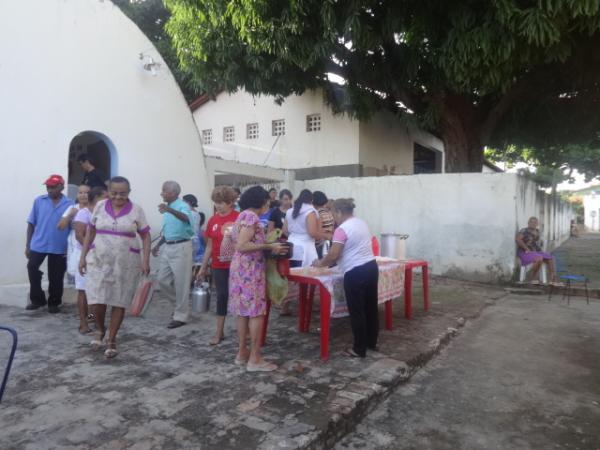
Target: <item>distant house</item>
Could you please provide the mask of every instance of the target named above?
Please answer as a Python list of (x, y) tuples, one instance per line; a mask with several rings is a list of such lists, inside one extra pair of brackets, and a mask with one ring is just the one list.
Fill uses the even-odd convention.
[(592, 188), (585, 189), (586, 193), (582, 192), (583, 196), (584, 216), (584, 224), (587, 230), (592, 231), (600, 231), (600, 186), (595, 186)]
[(484, 158), (482, 169), (482, 173), (502, 173), (505, 171), (500, 168), (491, 162), (485, 159)]
[[(280, 106), (272, 96), (253, 96), (241, 90), (233, 94), (221, 93), (213, 101), (204, 96), (199, 98), (190, 105), (196, 124), (201, 135), (207, 166), (211, 168), (211, 158), (232, 162), (227, 167), (231, 174), (237, 170), (240, 175), (253, 174), (259, 176), (260, 166), (280, 170), (293, 170), (296, 179), (301, 180), (338, 176), (352, 177), (390, 175), (408, 175), (418, 173), (444, 173), (444, 148), (441, 140), (426, 132), (404, 124), (392, 113), (382, 112), (375, 114), (370, 121), (359, 121), (344, 115), (334, 115), (324, 101), (322, 92), (318, 90), (288, 97)], [(222, 168), (219, 173), (224, 176)]]

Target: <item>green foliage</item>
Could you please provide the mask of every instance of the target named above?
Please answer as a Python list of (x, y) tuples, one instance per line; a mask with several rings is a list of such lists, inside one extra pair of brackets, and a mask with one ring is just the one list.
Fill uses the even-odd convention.
[[(483, 145), (492, 140), (513, 142), (517, 112), (531, 116), (536, 104), (547, 106), (563, 92), (582, 92), (595, 82), (600, 66), (596, 43), (600, 41), (600, 0), (362, 0), (164, 0), (172, 14), (167, 27), (183, 69), (191, 74), (198, 88), (213, 95), (221, 90), (234, 91), (241, 87), (250, 93), (275, 95), (282, 97), (320, 86), (335, 112), (345, 112), (359, 118), (367, 118), (378, 109), (390, 109), (441, 135), (449, 152), (467, 151), (448, 137), (456, 135), (456, 127), (468, 136), (462, 139), (478, 147), (473, 155), (481, 155)], [(546, 123), (536, 123), (528, 131), (531, 136), (547, 136)], [(346, 80), (343, 89), (327, 80), (331, 72)]]
[(551, 187), (564, 181), (570, 180), (574, 170), (584, 175), (588, 182), (600, 175), (600, 142), (594, 145), (580, 145), (574, 144), (557, 147), (544, 147), (524, 148), (510, 145), (503, 149), (486, 149), (485, 155), (487, 159), (498, 162), (502, 161), (511, 164), (523, 162), (536, 168), (535, 172), (531, 174), (532, 179), (544, 187)]

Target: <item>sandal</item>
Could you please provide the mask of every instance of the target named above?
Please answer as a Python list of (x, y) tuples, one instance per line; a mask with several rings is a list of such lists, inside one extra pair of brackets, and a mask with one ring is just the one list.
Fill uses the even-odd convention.
[(107, 348), (104, 353), (104, 356), (109, 359), (116, 357), (118, 354), (118, 352), (116, 348), (116, 344), (113, 340), (113, 342), (107, 343)]
[(83, 329), (79, 328), (78, 330), (80, 334), (85, 335), (87, 335), (93, 333), (93, 330), (90, 328)]
[(90, 344), (93, 350), (99, 350), (104, 344), (104, 340), (105, 332), (98, 332), (98, 338), (91, 341)]
[(95, 322), (95, 315), (93, 313), (89, 313), (91, 314), (88, 314), (86, 318), (88, 322), (92, 323)]
[(248, 361), (248, 358), (244, 359), (243, 359), (236, 357), (234, 363), (236, 365), (240, 366), (247, 365)]
[(355, 352), (353, 349), (349, 348), (347, 349), (345, 349), (342, 353), (342, 355), (353, 358), (364, 358), (364, 356), (362, 356)]
[(246, 371), (249, 372), (270, 372), (275, 370), (279, 367), (275, 364), (271, 363), (267, 361), (264, 361), (258, 364), (252, 364), (248, 363), (246, 366)]

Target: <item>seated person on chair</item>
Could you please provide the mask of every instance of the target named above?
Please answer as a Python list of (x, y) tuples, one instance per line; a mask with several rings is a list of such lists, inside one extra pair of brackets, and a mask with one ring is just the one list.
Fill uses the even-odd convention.
[(555, 282), (555, 273), (553, 257), (550, 253), (543, 252), (540, 245), (540, 234), (538, 228), (538, 219), (535, 217), (531, 217), (528, 222), (528, 227), (522, 229), (517, 233), (516, 240), (518, 248), (517, 254), (520, 260), (522, 266), (527, 266), (533, 264), (530, 273), (530, 281), (537, 282), (538, 274), (542, 264), (547, 264), (548, 268), (550, 282)]

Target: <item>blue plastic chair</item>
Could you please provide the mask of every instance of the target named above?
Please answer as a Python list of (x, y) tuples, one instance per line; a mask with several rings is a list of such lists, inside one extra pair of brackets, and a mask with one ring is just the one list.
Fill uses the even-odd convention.
[(4, 374), (1, 386), (0, 387), (0, 402), (1, 402), (8, 379), (12, 364), (15, 355), (17, 344), (18, 338), (16, 330), (11, 328), (0, 325), (0, 329), (8, 332), (12, 337), (12, 346), (11, 351), (7, 365)]
[[(589, 279), (584, 275), (569, 274), (568, 272), (563, 264), (562, 259), (563, 252), (558, 251), (553, 253), (555, 264), (556, 273), (559, 279), (565, 281), (565, 286), (563, 290), (563, 301), (566, 296), (568, 304), (570, 303), (572, 283), (575, 282), (583, 283), (585, 288), (587, 305), (589, 305), (589, 296), (588, 285)], [(553, 286), (551, 283), (548, 299), (550, 302), (553, 291)]]

